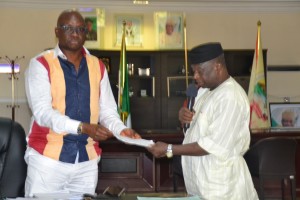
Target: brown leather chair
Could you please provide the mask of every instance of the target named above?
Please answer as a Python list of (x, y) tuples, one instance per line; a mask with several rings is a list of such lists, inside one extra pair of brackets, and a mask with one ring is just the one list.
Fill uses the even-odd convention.
[(259, 177), (259, 193), (260, 199), (264, 200), (264, 180), (269, 179), (277, 179), (281, 181), (282, 200), (284, 197), (284, 180), (286, 179), (290, 180), (291, 196), (293, 200), (296, 200), (296, 172), (295, 168), (296, 152), (297, 144), (296, 140), (289, 138), (272, 137), (270, 138), (262, 139), (256, 143), (248, 150), (244, 156), (245, 159), (251, 174), (254, 177)]
[(22, 197), (24, 196), (24, 187), (27, 171), (27, 166), (24, 157), (25, 152), (26, 148), (26, 136), (24, 130), (20, 124), (9, 119), (0, 117), (0, 199), (7, 197), (11, 198)]

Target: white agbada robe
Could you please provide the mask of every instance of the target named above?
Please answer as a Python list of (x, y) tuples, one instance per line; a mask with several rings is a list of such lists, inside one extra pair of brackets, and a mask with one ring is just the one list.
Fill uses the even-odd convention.
[(195, 114), (188, 130), (187, 130), (183, 144), (192, 143), (196, 141), (201, 147), (209, 153), (209, 155), (201, 156), (182, 156), (182, 164), (185, 183), (187, 191), (189, 195), (197, 195), (204, 200), (250, 200), (259, 199), (253, 184), (252, 179), (243, 155), (249, 147), (250, 141), (249, 118), (250, 120), (250, 108), (247, 96), (241, 86), (231, 77), (212, 91), (205, 90), (202, 95), (198, 95), (194, 106)]

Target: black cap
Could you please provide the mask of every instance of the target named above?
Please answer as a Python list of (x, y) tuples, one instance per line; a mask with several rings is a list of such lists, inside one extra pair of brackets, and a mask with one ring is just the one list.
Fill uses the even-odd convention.
[(223, 54), (223, 50), (221, 44), (217, 42), (213, 43), (208, 43), (202, 44), (193, 48), (190, 52), (189, 55), (190, 64), (197, 64), (205, 62), (213, 59)]

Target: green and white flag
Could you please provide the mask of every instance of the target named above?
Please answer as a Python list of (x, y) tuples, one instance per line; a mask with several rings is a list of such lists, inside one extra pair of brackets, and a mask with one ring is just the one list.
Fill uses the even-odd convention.
[(130, 102), (129, 96), (128, 75), (128, 70), (127, 63), (126, 50), (125, 31), (125, 27), (126, 23), (124, 20), (123, 25), (123, 30), (121, 48), (120, 56), (119, 75), (119, 83), (118, 87), (119, 91), (118, 96), (118, 109), (121, 119), (127, 127), (131, 128), (132, 127), (131, 123)]

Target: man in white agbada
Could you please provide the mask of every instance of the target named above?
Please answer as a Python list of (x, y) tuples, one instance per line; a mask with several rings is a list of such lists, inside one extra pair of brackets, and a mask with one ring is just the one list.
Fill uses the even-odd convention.
[(186, 131), (184, 140), (182, 145), (172, 145), (160, 142), (147, 149), (157, 157), (177, 155), (182, 155), (182, 162), (183, 172), (186, 189), (189, 195), (197, 195), (204, 200), (254, 200), (258, 199), (257, 193), (252, 182), (251, 176), (243, 156), (249, 147), (250, 141), (249, 121), (250, 117), (250, 108), (247, 96), (241, 86), (228, 74), (224, 57), (223, 50), (220, 43), (206, 43), (198, 46), (192, 49), (189, 56), (191, 65), (194, 72), (194, 79), (198, 88), (206, 88), (200, 89), (193, 108), (193, 113), (184, 107), (179, 110), (179, 120), (183, 123), (190, 123), (190, 128)]

